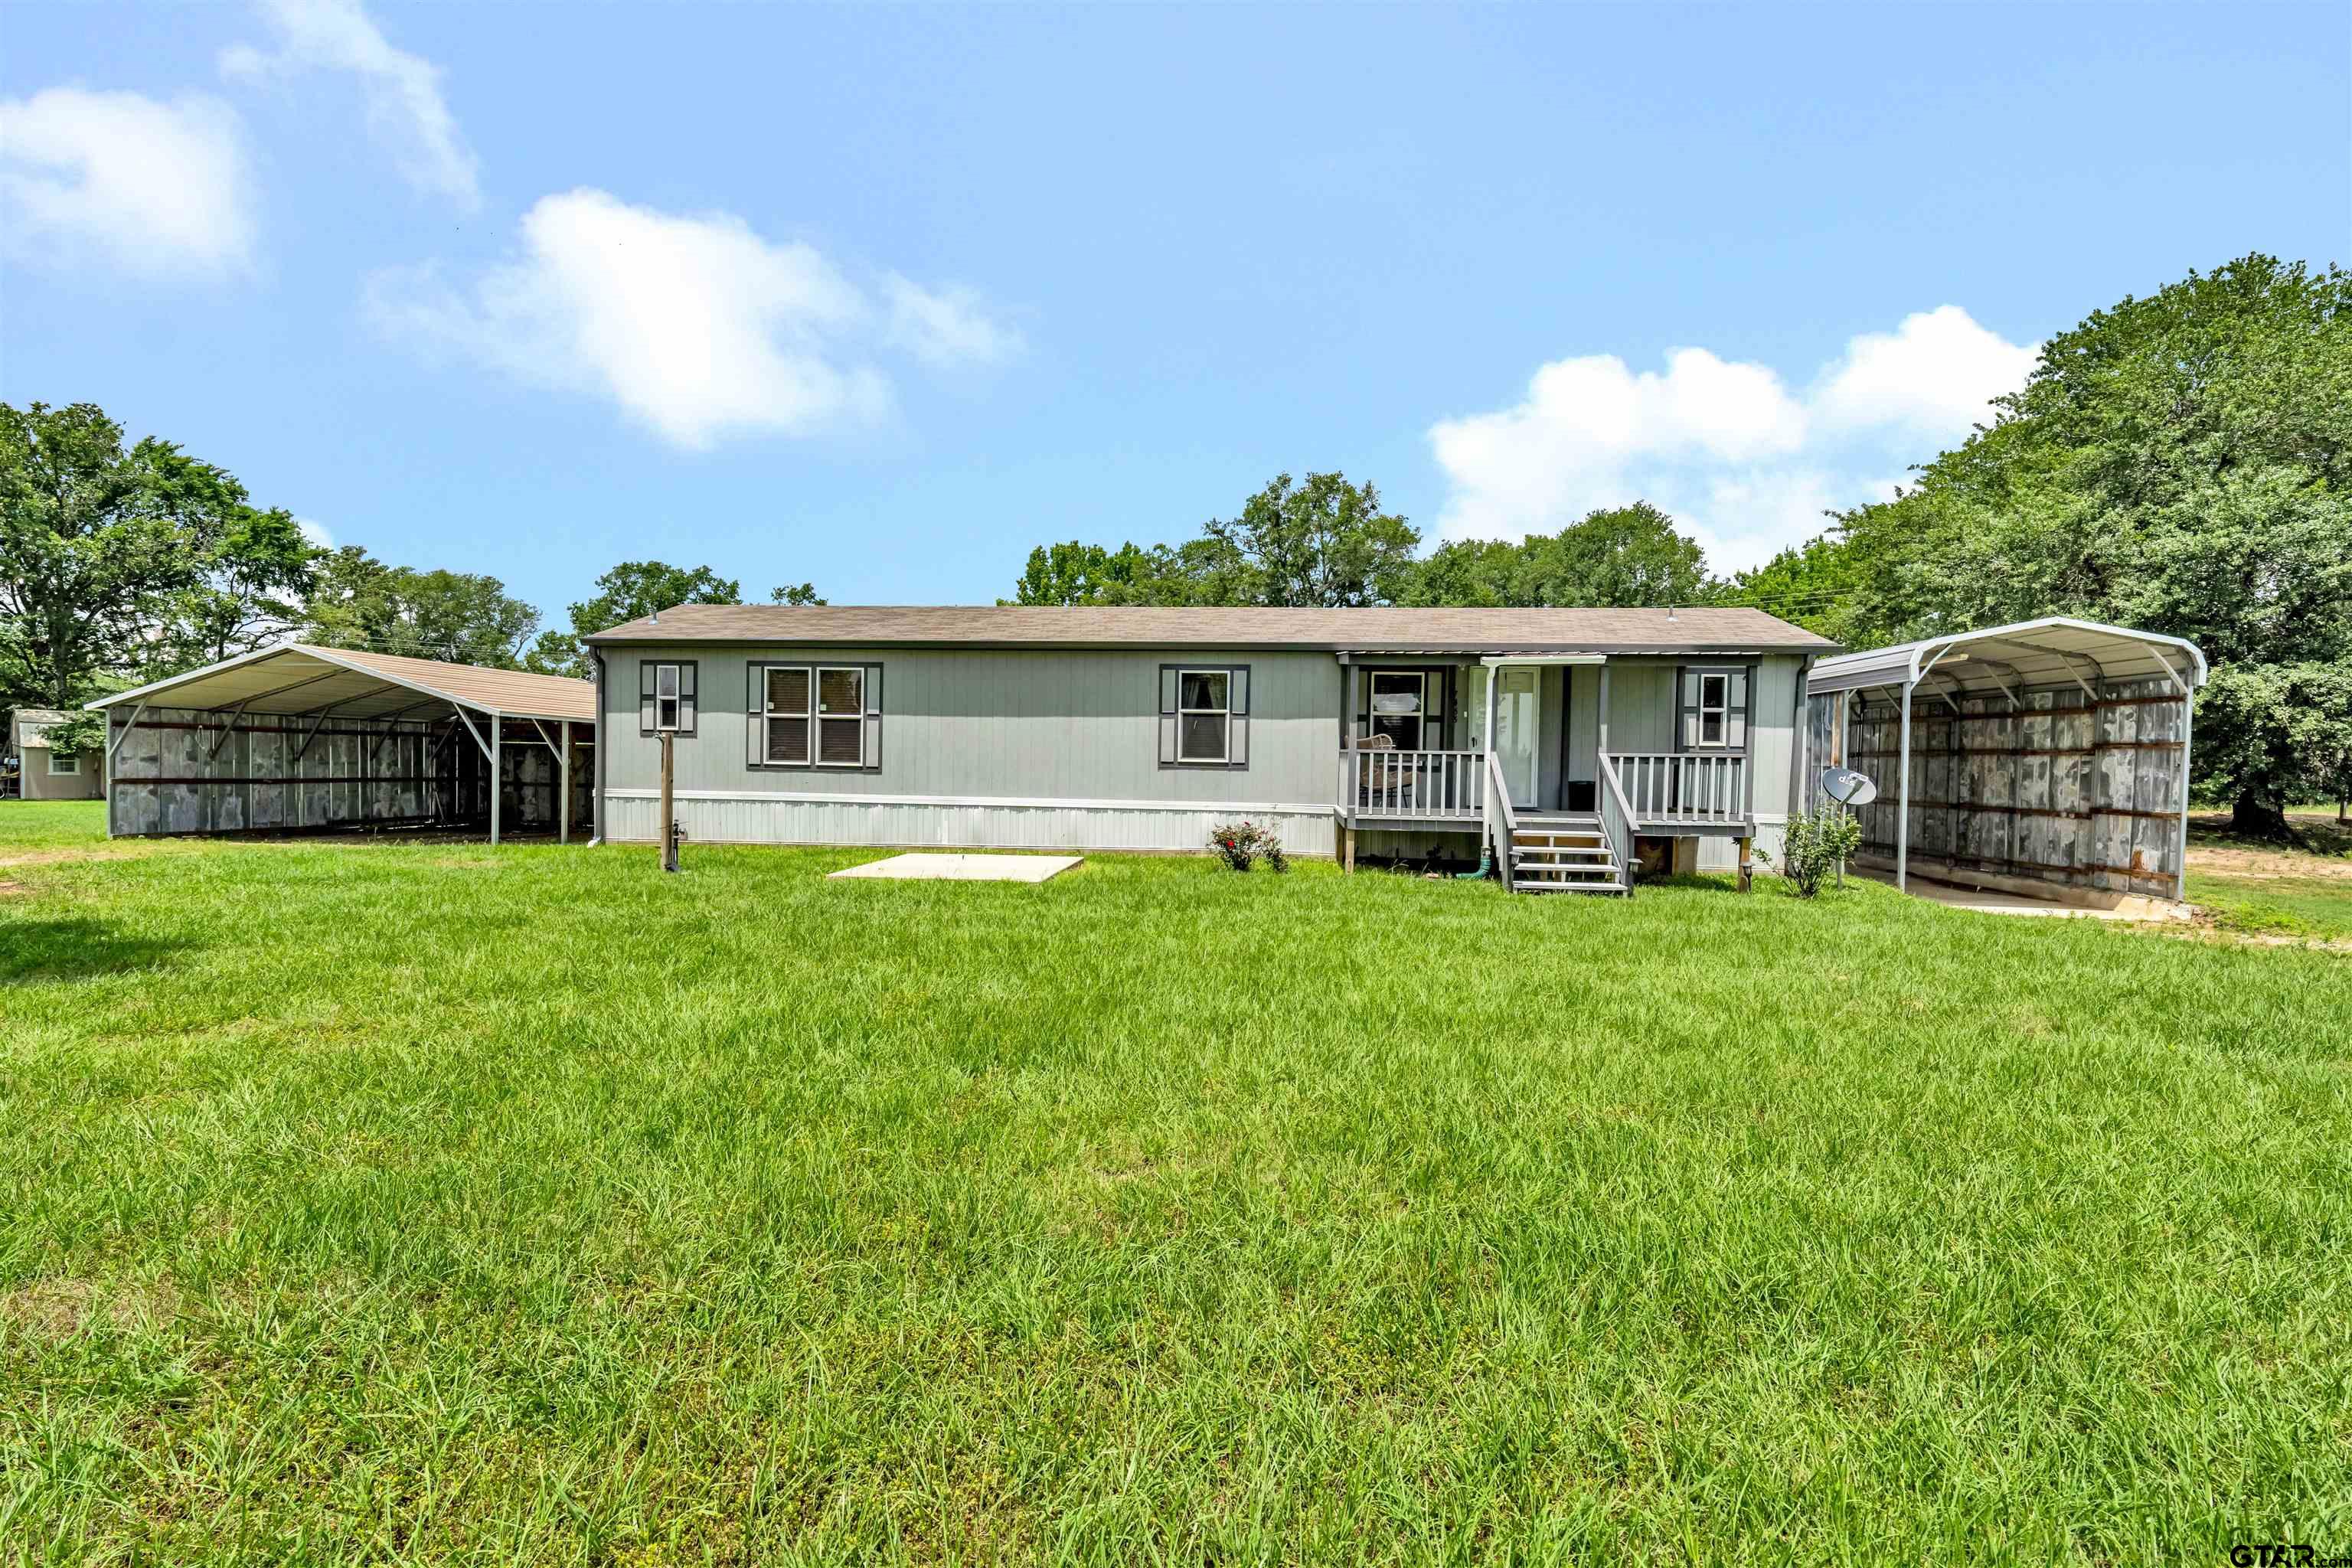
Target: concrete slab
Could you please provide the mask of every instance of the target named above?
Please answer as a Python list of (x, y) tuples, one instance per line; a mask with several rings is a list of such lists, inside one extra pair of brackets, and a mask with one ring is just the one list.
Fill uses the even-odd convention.
[[(1969, 888), (1930, 879), (1915, 872), (1909, 879), (1908, 893), (1948, 906), (1991, 913), (2051, 918), (2078, 918), (2130, 921), (2158, 921), (2194, 919), (2189, 906), (2143, 895), (2114, 895), (2092, 906), (2031, 898), (2012, 892)], [(1895, 879), (1891, 873), (1849, 866), (1848, 874), (1892, 887)]]
[(1083, 863), (1083, 858), (1003, 854), (906, 854), (829, 873), (829, 879), (982, 880), (1040, 883)]

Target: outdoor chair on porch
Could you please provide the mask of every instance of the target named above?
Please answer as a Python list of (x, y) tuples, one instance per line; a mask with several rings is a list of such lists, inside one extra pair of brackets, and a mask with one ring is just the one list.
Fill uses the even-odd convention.
[[(1378, 756), (1359, 755), (1359, 806), (1362, 809), (1398, 809), (1402, 803), (1402, 773), (1392, 762)], [(1355, 742), (1359, 753), (1391, 752), (1396, 749), (1393, 737), (1383, 732), (1361, 736)]]

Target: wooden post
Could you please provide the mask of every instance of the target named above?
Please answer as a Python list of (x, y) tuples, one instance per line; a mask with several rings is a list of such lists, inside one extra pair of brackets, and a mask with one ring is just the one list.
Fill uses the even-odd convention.
[(1344, 816), (1340, 821), (1339, 829), (1343, 872), (1351, 873), (1355, 868), (1357, 833), (1351, 822)]
[(1738, 884), (1740, 893), (1747, 893), (1752, 890), (1753, 869), (1750, 858), (1751, 837), (1743, 836), (1738, 840)]
[(559, 817), (559, 843), (568, 844), (572, 815), (572, 793), (569, 786), (572, 761), (572, 722), (563, 720), (561, 723), (561, 742), (558, 788), (560, 795)]
[(678, 851), (675, 833), (674, 798), (674, 731), (663, 731), (661, 737), (660, 779), (659, 799), (660, 819), (659, 830), (662, 869), (667, 873), (679, 870)]
[(494, 847), (500, 842), (503, 716), (494, 714), (491, 718), (492, 735), (490, 754), (488, 759), (489, 786), (489, 842)]

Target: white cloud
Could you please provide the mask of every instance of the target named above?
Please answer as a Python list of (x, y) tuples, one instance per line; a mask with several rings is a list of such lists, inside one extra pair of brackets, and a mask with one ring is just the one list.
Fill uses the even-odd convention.
[[(762, 434), (803, 436), (876, 422), (891, 409), (890, 381), (867, 360), (872, 347), (896, 337), (899, 292), (886, 314), (812, 246), (766, 240), (731, 214), (682, 216), (629, 205), (601, 190), (583, 189), (541, 198), (522, 219), (520, 255), (466, 285), (451, 286), (434, 267), (379, 274), (369, 285), (365, 308), (380, 330), (419, 349), (460, 354), (535, 384), (605, 396), (677, 446), (704, 449), (730, 436)], [(934, 321), (932, 353), (975, 358), (974, 344), (1009, 353), (1010, 335), (990, 324), (971, 296), (923, 296), (950, 301), (943, 328)]]
[(1990, 399), (2021, 387), (2034, 363), (2039, 345), (2013, 345), (1974, 321), (1961, 307), (1947, 305), (1906, 317), (1893, 334), (1868, 333), (1852, 339), (1843, 358), (1824, 373), (1812, 399), (1815, 411), (1831, 425), (1849, 428), (1900, 424), (1936, 439), (1948, 439), (1990, 418)]
[(883, 290), (890, 313), (889, 341), (927, 363), (938, 366), (998, 363), (1017, 354), (1024, 345), (1019, 332), (992, 319), (976, 291), (956, 285), (933, 291), (894, 273), (884, 279)]
[(1767, 365), (1725, 361), (1701, 348), (1671, 350), (1664, 371), (1635, 373), (1612, 354), (1561, 360), (1539, 367), (1521, 401), (1500, 410), (1437, 422), (1427, 434), (1450, 486), (1439, 529), (1447, 538), (1508, 537), (1554, 531), (1592, 509), (1646, 499), (1670, 511), (1702, 542), (1718, 571), (1752, 566), (1826, 527), (1824, 511), (1888, 496), (1892, 483), (1881, 477), (1965, 437), (1972, 423), (1990, 419), (1990, 399), (2021, 385), (2038, 350), (2008, 343), (1954, 305), (1907, 317), (1893, 333), (1861, 334), (1798, 395)]
[(232, 46), (220, 55), (221, 69), (232, 78), (253, 79), (311, 69), (346, 71), (360, 79), (373, 132), (390, 150), (404, 177), (421, 190), (447, 197), (469, 212), (479, 205), (478, 164), (441, 93), (439, 68), (425, 59), (394, 47), (355, 0), (259, 0), (259, 7), (278, 34), (279, 47), (270, 54), (248, 45)]
[(294, 520), (303, 538), (313, 546), (323, 549), (331, 549), (335, 547), (335, 542), (328, 529), (322, 524), (311, 519), (298, 517)]
[(215, 98), (187, 94), (167, 103), (135, 92), (57, 87), (21, 100), (0, 100), (0, 250), (26, 259), (76, 266), (93, 257), (126, 270), (150, 276), (178, 274), (218, 275), (241, 270), (252, 261), (256, 229), (252, 178), (236, 111)]

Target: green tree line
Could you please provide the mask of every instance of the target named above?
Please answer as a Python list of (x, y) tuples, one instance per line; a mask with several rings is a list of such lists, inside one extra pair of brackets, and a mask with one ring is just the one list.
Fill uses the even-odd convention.
[[(2194, 762), (2203, 797), (2230, 803), (2243, 830), (2279, 834), (2286, 804), (2352, 794), (2352, 273), (2252, 255), (2093, 314), (2047, 342), (2031, 376), (1961, 445), (1919, 464), (1895, 499), (1829, 516), (1822, 534), (1753, 570), (1718, 576), (1673, 518), (1644, 500), (1600, 509), (1521, 541), (1425, 541), (1375, 488), (1336, 472), (1278, 475), (1238, 509), (1174, 542), (1049, 542), (1032, 549), (1006, 602), (1018, 605), (1752, 605), (1857, 647), (2054, 614), (2141, 626), (2195, 640), (2215, 670), (2200, 700)], [(233, 476), (152, 437), (133, 442), (95, 405), (0, 407), (0, 702), (60, 706), (292, 637), (490, 666), (584, 674), (584, 636), (674, 605), (742, 603), (740, 581), (657, 561), (621, 562), (554, 627), (492, 576), (386, 563), (358, 546), (315, 547), (286, 510), (257, 508)], [(823, 604), (805, 582), (772, 590), (777, 604)]]

